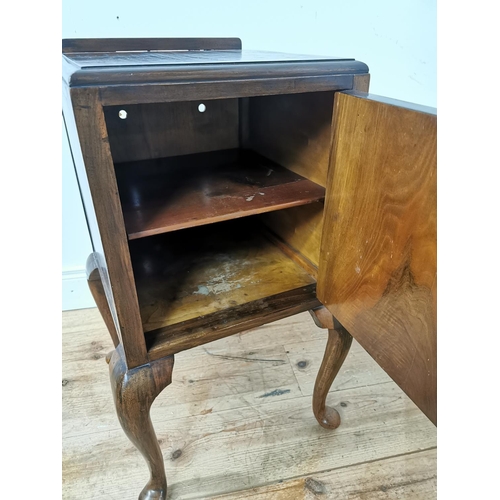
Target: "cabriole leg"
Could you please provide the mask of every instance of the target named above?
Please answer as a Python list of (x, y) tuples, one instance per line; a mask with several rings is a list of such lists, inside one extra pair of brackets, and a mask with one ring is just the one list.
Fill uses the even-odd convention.
[(139, 500), (166, 500), (167, 485), (163, 458), (150, 417), (150, 409), (153, 402), (160, 392), (171, 383), (174, 360), (173, 356), (159, 360), (128, 370), (125, 363), (122, 349), (120, 344), (117, 349), (111, 354), (110, 363), (110, 375), (113, 394), (116, 409), (120, 423), (127, 436), (145, 458), (150, 470), (150, 479), (139, 496)]
[(352, 336), (333, 317), (325, 308), (309, 311), (318, 327), (328, 329), (328, 340), (324, 356), (316, 380), (313, 395), (313, 412), (319, 424), (328, 429), (335, 429), (340, 425), (341, 421), (340, 416), (337, 410), (331, 407), (326, 406), (326, 399), (332, 384), (346, 357), (352, 342)]

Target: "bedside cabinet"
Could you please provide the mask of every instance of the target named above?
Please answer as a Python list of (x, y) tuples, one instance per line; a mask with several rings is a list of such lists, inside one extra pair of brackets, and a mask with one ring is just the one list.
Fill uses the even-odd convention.
[(348, 352), (353, 336), (435, 424), (436, 418), (436, 111), (368, 94), (368, 66), (353, 59), (242, 50), (240, 39), (92, 39), (63, 41), (63, 86), (64, 116), (94, 251), (87, 260), (89, 286), (116, 348), (108, 357), (112, 390), (119, 420), (127, 436), (146, 458), (151, 478), (140, 495), (140, 499), (165, 499), (167, 485), (161, 451), (148, 413), (155, 398), (172, 380), (175, 353), (307, 310), (317, 325), (328, 330), (328, 342), (314, 390), (312, 408), (320, 425), (333, 429), (341, 423), (338, 411), (325, 405), (326, 396)]

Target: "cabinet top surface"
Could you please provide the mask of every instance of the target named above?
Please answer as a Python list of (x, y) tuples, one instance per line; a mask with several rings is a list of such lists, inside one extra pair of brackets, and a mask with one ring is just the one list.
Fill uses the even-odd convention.
[(104, 86), (125, 84), (134, 85), (146, 83), (174, 83), (200, 81), (208, 82), (253, 79), (295, 78), (313, 76), (335, 77), (339, 75), (350, 75), (368, 72), (368, 67), (363, 63), (350, 58), (292, 54), (268, 51), (242, 50), (240, 39), (71, 39), (63, 41), (63, 78), (69, 86)]
[(117, 52), (85, 52), (65, 54), (67, 58), (81, 69), (100, 68), (112, 68), (128, 66), (134, 67), (151, 66), (194, 65), (220, 64), (227, 65), (240, 64), (293, 62), (297, 63), (313, 61), (352, 61), (352, 58), (331, 57), (325, 56), (301, 55), (275, 52), (248, 50), (230, 50), (180, 51), (151, 51)]

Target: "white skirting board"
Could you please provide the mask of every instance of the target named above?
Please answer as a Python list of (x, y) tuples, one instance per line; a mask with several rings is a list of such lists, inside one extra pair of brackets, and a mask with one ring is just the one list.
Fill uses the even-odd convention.
[(62, 311), (97, 307), (88, 287), (85, 269), (76, 269), (62, 272)]

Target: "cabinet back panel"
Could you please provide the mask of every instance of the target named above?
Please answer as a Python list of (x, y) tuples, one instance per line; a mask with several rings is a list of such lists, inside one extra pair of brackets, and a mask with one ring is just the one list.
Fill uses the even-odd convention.
[[(224, 100), (211, 100), (203, 103), (207, 109), (202, 113), (197, 108), (202, 103), (197, 101), (131, 105), (127, 106), (111, 106), (104, 108), (112, 156), (115, 163), (142, 160), (236, 148), (239, 146), (239, 116), (237, 99), (226, 99)], [(123, 109), (126, 113), (126, 119), (119, 118), (119, 113)]]

